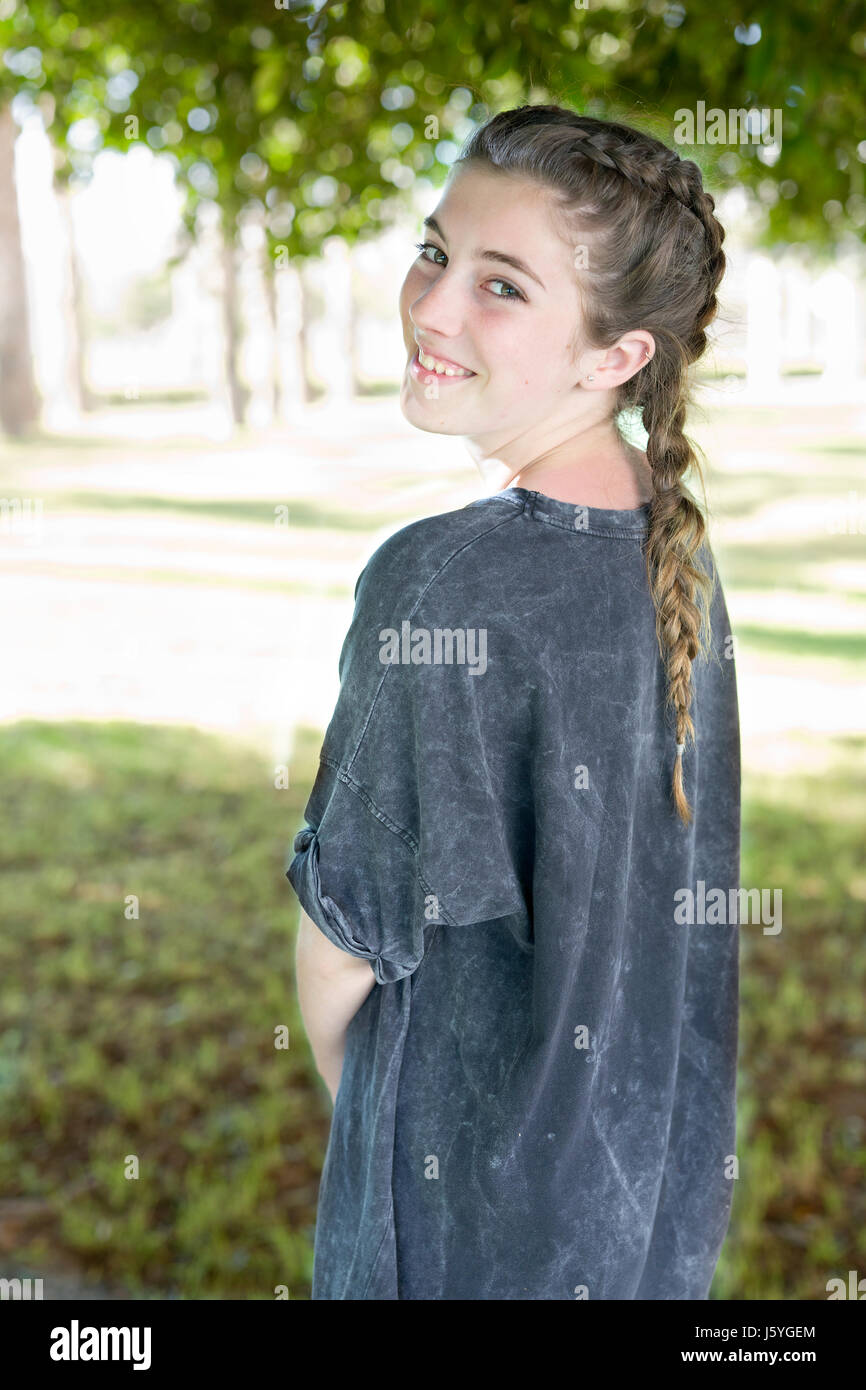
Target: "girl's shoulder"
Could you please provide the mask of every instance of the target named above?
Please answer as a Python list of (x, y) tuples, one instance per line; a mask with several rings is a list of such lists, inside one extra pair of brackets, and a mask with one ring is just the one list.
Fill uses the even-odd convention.
[(499, 533), (509, 531), (509, 524), (521, 516), (522, 508), (513, 501), (497, 493), (450, 511), (423, 518), (399, 527), (376, 544), (356, 583), (355, 598), (390, 596), (395, 601), (405, 603), (421, 597), (447, 569), (451, 576), (470, 570), (477, 575), (479, 563), (474, 552), (487, 541), (507, 543)]

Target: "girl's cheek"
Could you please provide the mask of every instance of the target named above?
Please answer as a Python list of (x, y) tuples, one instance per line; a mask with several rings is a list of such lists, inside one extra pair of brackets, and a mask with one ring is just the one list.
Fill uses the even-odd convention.
[(417, 266), (413, 266), (408, 271), (404, 281), (404, 292), (410, 295), (418, 296), (423, 292), (428, 282), (424, 274)]

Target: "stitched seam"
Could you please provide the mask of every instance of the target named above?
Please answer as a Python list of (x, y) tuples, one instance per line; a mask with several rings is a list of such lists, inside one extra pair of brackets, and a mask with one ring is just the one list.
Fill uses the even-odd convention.
[(481, 498), (475, 499), (473, 502), (465, 504), (467, 508), (474, 506), (479, 506), (494, 501), (505, 502), (522, 510), (526, 509), (527, 504), (524, 500), (506, 496), (505, 493), (495, 493)]
[(339, 762), (321, 753), (318, 761), (334, 770), (341, 781), (361, 799), (373, 815), (388, 829), (402, 840), (413, 855), (418, 855), (419, 847), (412, 834), (387, 815), (376, 803), (363, 786), (346, 771), (342, 767)]
[[(339, 780), (358, 797), (376, 819), (403, 842), (415, 859), (414, 873), (425, 896), (431, 895), (436, 897), (440, 916), (445, 925), (456, 926), (456, 921), (447, 910), (443, 903), (442, 895), (433, 889), (432, 885), (425, 875), (418, 860), (420, 848), (411, 833), (401, 827), (379, 808), (367, 791), (347, 773), (341, 770), (329, 759), (320, 759), (337, 770)], [(516, 900), (507, 911), (487, 920), (499, 920), (500, 917), (512, 915), (523, 910), (525, 904), (520, 900)]]
[[(511, 522), (526, 509), (521, 504), (519, 510), (474, 536), (460, 546), (446, 558), (419, 594), (408, 618), (410, 622), (431, 587), (449, 564), (460, 554), (485, 536)], [(389, 662), (386, 666), (376, 691), (355, 748), (347, 764), (347, 771), (350, 770), (359, 753), (371, 719), (375, 710), (382, 687), (392, 666)]]
[(341, 770), (337, 773), (340, 780), (351, 789), (381, 823), (403, 841), (412, 854), (417, 857), (419, 850), (419, 846), (410, 832), (401, 826), (381, 810), (367, 791), (348, 773)]
[(424, 972), (424, 968), (428, 961), (433, 946), (437, 938), (442, 922), (438, 921), (427, 925), (433, 929), (430, 937), (425, 946), (424, 954), (417, 968), (410, 978), (413, 982), (411, 997), (415, 1000)]
[[(361, 1296), (362, 1300), (365, 1296), (370, 1286), (377, 1271), (379, 1261), (386, 1238), (388, 1236), (393, 1220), (393, 1197), (385, 1228), (374, 1258), (368, 1277), (366, 1281)], [(393, 1170), (393, 1158), (392, 1160), (392, 1172)]]
[[(498, 500), (507, 502), (525, 512), (531, 519), (545, 522), (570, 532), (577, 529), (563, 519), (536, 512), (536, 500), (541, 495), (536, 491), (530, 491), (528, 500), (524, 501), (509, 497), (502, 493), (479, 499), (466, 506), (473, 506), (490, 501), (494, 497)], [(589, 534), (606, 538), (642, 538), (648, 534), (648, 524), (638, 526), (607, 528), (597, 526), (581, 528), (578, 533)]]
[[(439, 905), (439, 913), (446, 925), (453, 926), (457, 924), (443, 906), (441, 895), (434, 890), (422, 871), (418, 861), (419, 847), (411, 833), (403, 828), (379, 808), (367, 791), (347, 773), (337, 768), (339, 780), (358, 797), (374, 817), (398, 838), (402, 841), (415, 860), (414, 872), (417, 880), (423, 891), (425, 896), (431, 895), (435, 896)], [(330, 766), (337, 766), (329, 760), (321, 760), (328, 762)]]
[(647, 534), (647, 528), (607, 528), (590, 526), (577, 528), (569, 525), (563, 520), (533, 511), (531, 519), (550, 525), (574, 535), (591, 535), (603, 538), (624, 539), (640, 539)]

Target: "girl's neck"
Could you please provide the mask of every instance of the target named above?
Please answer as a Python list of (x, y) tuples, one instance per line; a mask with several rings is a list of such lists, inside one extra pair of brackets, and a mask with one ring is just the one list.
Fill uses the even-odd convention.
[(557, 450), (556, 455), (542, 458), (521, 468), (499, 487), (526, 488), (562, 502), (573, 502), (576, 506), (599, 507), (616, 512), (633, 509), (651, 501), (653, 493), (651, 470), (645, 454), (617, 436), (598, 446), (590, 456), (574, 457), (567, 449)]

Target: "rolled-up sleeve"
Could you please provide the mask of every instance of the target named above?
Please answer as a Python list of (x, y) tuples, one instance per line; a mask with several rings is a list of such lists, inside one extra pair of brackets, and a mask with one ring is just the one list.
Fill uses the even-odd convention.
[(318, 825), (307, 825), (293, 837), (294, 857), (285, 872), (305, 912), (336, 947), (371, 963), (377, 983), (388, 984), (412, 973), (420, 965), (431, 929), (443, 920), (435, 896), (427, 891), (418, 871), (417, 858), (398, 829), (372, 807), (363, 792), (332, 767), (322, 763), (313, 803), (328, 785), (326, 807)]

